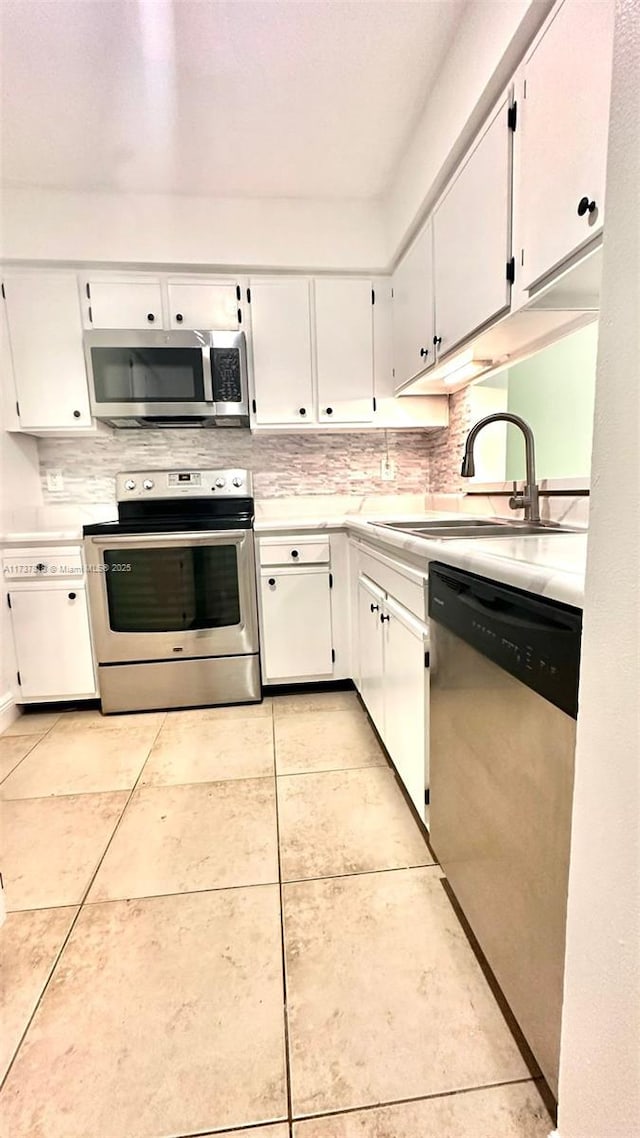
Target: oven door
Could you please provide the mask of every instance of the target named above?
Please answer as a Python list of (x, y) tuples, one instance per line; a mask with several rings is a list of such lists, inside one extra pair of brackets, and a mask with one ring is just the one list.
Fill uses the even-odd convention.
[(103, 331), (85, 332), (85, 354), (90, 384), (91, 411), (97, 419), (211, 416), (214, 410), (209, 335), (195, 331), (174, 332), (160, 331)]
[(91, 619), (97, 657), (99, 664), (252, 654), (258, 651), (258, 634), (253, 531), (237, 529), (212, 533), (172, 533), (149, 535), (97, 535), (85, 539)]

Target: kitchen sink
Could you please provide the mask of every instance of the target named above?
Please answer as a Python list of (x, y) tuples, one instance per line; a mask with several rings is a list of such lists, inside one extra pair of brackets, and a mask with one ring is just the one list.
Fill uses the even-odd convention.
[(414, 536), (421, 536), (442, 539), (458, 539), (543, 535), (554, 533), (570, 533), (581, 532), (575, 528), (543, 523), (517, 522), (503, 521), (499, 519), (451, 519), (437, 520), (372, 523), (386, 528), (390, 528)]

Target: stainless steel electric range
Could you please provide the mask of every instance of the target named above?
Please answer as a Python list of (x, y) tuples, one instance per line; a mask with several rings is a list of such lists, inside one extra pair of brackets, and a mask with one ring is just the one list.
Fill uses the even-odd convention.
[(89, 603), (103, 712), (113, 712), (260, 701), (261, 695), (253, 527), (254, 513), (251, 474), (244, 470), (183, 470), (128, 472), (117, 476), (118, 521), (84, 526)]

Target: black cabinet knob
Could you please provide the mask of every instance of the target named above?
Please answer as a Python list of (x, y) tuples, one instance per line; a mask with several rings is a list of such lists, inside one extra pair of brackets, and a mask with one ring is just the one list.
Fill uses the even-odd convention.
[(433, 343), (435, 347), (439, 347), (441, 345), (442, 341), (442, 337), (440, 336), (434, 335), (433, 342)]
[(577, 207), (577, 212), (579, 216), (583, 216), (587, 213), (592, 214), (596, 209), (596, 204), (595, 200), (590, 200), (587, 196), (583, 196), (580, 200)]
[(333, 414), (333, 410), (331, 407), (327, 407), (325, 412), (327, 415), (331, 415)]
[(75, 600), (77, 595), (75, 592), (71, 592), (68, 594), (68, 598), (73, 601), (74, 600)]
[(377, 611), (379, 611), (379, 605), (371, 603), (370, 605), (370, 609), (371, 613), (373, 613)]
[(276, 582), (275, 578), (272, 577), (268, 579), (268, 584), (271, 586), (275, 586)]
[(301, 416), (305, 416), (306, 414), (306, 408), (302, 407), (299, 409), (299, 413)]
[(382, 613), (380, 617), (381, 624), (382, 623), (383, 623), (390, 620), (390, 616), (386, 614)]
[(299, 551), (295, 549), (291, 551), (291, 554), (292, 558), (297, 559), (299, 556)]
[(177, 323), (182, 323), (183, 321), (183, 314), (181, 313), (177, 313), (175, 318)]
[(73, 417), (76, 418), (76, 419), (81, 417), (81, 412), (78, 410), (74, 410), (73, 413)]
[(425, 358), (428, 354), (428, 348), (422, 347), (420, 350), (420, 356)]
[(153, 313), (149, 313), (148, 312), (147, 317), (148, 322), (154, 322), (155, 318), (155, 316)]

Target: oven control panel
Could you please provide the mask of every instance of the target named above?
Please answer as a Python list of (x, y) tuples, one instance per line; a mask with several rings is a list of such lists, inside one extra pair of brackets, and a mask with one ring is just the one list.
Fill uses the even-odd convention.
[(137, 499), (162, 499), (184, 497), (251, 497), (253, 493), (251, 473), (247, 469), (208, 470), (177, 469), (166, 471), (140, 471), (120, 473), (116, 478), (116, 497), (119, 502)]

